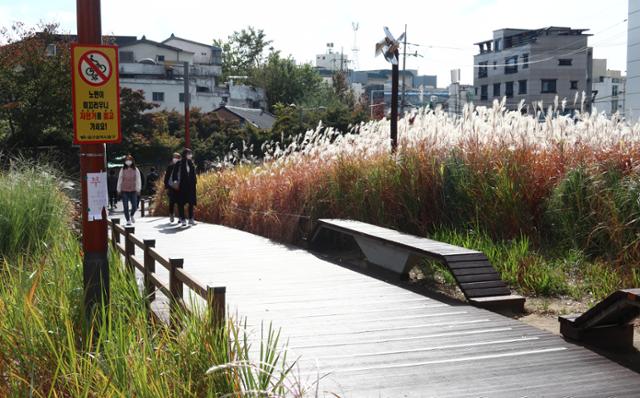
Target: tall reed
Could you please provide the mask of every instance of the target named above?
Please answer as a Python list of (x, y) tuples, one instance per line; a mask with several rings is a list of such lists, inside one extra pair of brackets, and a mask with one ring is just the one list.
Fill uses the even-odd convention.
[[(26, 168), (0, 174), (0, 181), (7, 187), (20, 181), (32, 187), (30, 193), (16, 187), (4, 193), (6, 202), (13, 206), (39, 202), (28, 195), (50, 195), (47, 209), (59, 209), (59, 221), (46, 224), (45, 210), (23, 212), (16, 210), (2, 214), (17, 214), (21, 224), (30, 234), (15, 239), (18, 243), (4, 244), (0, 268), (0, 396), (131, 397), (180, 397), (263, 396), (286, 395), (288, 391), (299, 390), (295, 380), (291, 380), (286, 358), (279, 355), (282, 346), (277, 332), (256, 336), (235, 319), (220, 328), (210, 328), (211, 322), (201, 313), (181, 314), (177, 330), (150, 321), (143, 296), (132, 274), (123, 267), (118, 256), (111, 253), (110, 260), (111, 300), (103, 315), (105, 320), (88, 333), (83, 332), (85, 323), (82, 314), (82, 261), (79, 241), (69, 227), (68, 205), (49, 174)], [(262, 356), (249, 346), (249, 337), (261, 345)], [(22, 250), (19, 244), (26, 244), (29, 249), (43, 246), (48, 250)], [(249, 388), (260, 392), (244, 393)]]
[[(610, 117), (594, 112), (559, 115), (560, 105), (552, 106), (545, 114), (527, 115), (505, 109), (504, 104), (496, 101), (492, 108), (466, 106), (461, 117), (451, 116), (441, 110), (421, 110), (399, 121), (399, 148), (396, 154), (390, 153), (388, 121), (369, 122), (345, 134), (321, 126), (293, 139), (288, 147), (282, 149), (277, 142), (267, 145), (267, 159), (250, 167), (247, 160), (235, 161), (244, 165), (205, 174), (199, 179), (200, 219), (232, 226), (282, 241), (295, 242), (308, 234), (312, 219), (323, 217), (353, 218), (423, 235), (445, 227), (461, 230), (479, 228), (495, 240), (527, 238), (533, 247), (555, 252), (572, 249), (584, 250), (592, 259), (601, 258), (617, 267), (622, 274), (624, 283), (633, 283), (640, 261), (640, 242), (637, 227), (638, 214), (637, 187), (640, 153), (640, 125), (631, 126), (617, 115)], [(160, 204), (157, 214), (164, 214)]]

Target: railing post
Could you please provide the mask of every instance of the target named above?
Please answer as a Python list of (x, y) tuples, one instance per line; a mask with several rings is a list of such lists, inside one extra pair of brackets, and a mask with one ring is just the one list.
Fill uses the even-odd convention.
[(156, 241), (154, 240), (143, 240), (144, 246), (144, 284), (145, 294), (146, 300), (148, 305), (155, 300), (155, 288), (151, 281), (150, 276), (151, 274), (155, 273), (155, 259), (151, 255), (149, 249), (154, 248)]
[(131, 261), (131, 257), (135, 255), (135, 246), (134, 242), (129, 237), (135, 233), (135, 227), (127, 226), (125, 229), (125, 262), (128, 268), (132, 272), (136, 271), (133, 264)]
[(213, 287), (207, 286), (207, 301), (211, 317), (212, 327), (217, 328), (224, 326), (226, 318), (226, 287)]
[(171, 259), (170, 257), (169, 261), (170, 265), (169, 274), (169, 289), (171, 294), (170, 301), (170, 317), (171, 323), (174, 327), (179, 308), (180, 302), (183, 298), (183, 284), (178, 278), (176, 273), (177, 269), (182, 269), (184, 263), (183, 259)]
[(140, 200), (141, 207), (140, 208), (140, 216), (142, 219), (145, 215), (145, 200), (142, 196)]
[(114, 249), (119, 242), (120, 244), (120, 235), (116, 227), (120, 224), (120, 218), (113, 218), (112, 217), (111, 222), (112, 243), (114, 247)]

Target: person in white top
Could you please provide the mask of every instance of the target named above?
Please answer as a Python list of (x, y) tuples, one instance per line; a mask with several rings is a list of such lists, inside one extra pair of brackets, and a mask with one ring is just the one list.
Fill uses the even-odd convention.
[[(134, 215), (137, 209), (138, 197), (140, 194), (142, 186), (142, 181), (139, 169), (135, 166), (135, 162), (132, 155), (128, 154), (125, 159), (125, 165), (120, 171), (117, 183), (117, 191), (119, 196), (121, 196), (123, 203), (125, 217), (128, 226), (135, 222)], [(129, 203), (131, 204), (131, 208), (129, 208)]]

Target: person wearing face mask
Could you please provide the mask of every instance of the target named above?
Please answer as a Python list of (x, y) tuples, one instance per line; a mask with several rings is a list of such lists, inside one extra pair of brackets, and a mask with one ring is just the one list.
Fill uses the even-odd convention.
[[(120, 171), (117, 184), (117, 192), (122, 198), (125, 218), (128, 226), (135, 222), (134, 214), (137, 209), (138, 197), (140, 194), (142, 186), (142, 179), (139, 169), (136, 167), (134, 159), (129, 153), (125, 159), (125, 165)], [(129, 203), (131, 204), (131, 208), (129, 210)]]
[(188, 148), (183, 151), (181, 160), (174, 166), (172, 174), (172, 181), (179, 181), (179, 188), (177, 194), (177, 199), (180, 222), (182, 226), (186, 226), (185, 211), (184, 207), (188, 204), (188, 209), (189, 225), (195, 225), (194, 214), (194, 207), (197, 203), (196, 196), (196, 187), (197, 183), (196, 170), (195, 166), (192, 160), (192, 151)]
[(172, 160), (168, 166), (165, 172), (164, 178), (164, 182), (165, 190), (168, 196), (170, 220), (171, 224), (175, 221), (174, 213), (177, 202), (177, 198), (178, 192), (177, 188), (179, 183), (179, 175), (176, 181), (172, 179), (173, 175), (173, 171), (176, 164), (178, 164), (181, 159), (181, 155), (177, 152), (173, 154)]

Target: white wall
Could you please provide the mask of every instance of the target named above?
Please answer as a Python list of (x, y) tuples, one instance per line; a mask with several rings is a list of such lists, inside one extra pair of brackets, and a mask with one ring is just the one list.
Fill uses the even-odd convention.
[(202, 64), (212, 64), (212, 50), (211, 46), (206, 46), (185, 41), (178, 38), (172, 37), (163, 42), (165, 44), (185, 50), (194, 53), (193, 60), (195, 63)]
[(341, 62), (344, 70), (347, 70), (349, 67), (348, 59), (346, 54), (341, 55), (340, 53), (327, 53), (325, 54), (320, 54), (316, 56), (316, 67), (319, 67), (334, 71), (341, 69)]
[[(160, 106), (151, 111), (168, 110), (175, 110), (181, 113), (184, 113), (184, 103), (179, 101), (179, 94), (183, 92), (184, 88), (183, 81), (179, 80), (138, 79), (133, 79), (121, 78), (120, 83), (122, 87), (126, 87), (135, 90), (143, 90), (146, 101), (158, 104)], [(191, 95), (190, 108), (198, 107), (205, 112), (211, 111), (219, 107), (223, 99), (217, 92), (211, 93), (198, 93), (194, 82), (191, 83), (189, 90)], [(153, 92), (160, 92), (164, 93), (164, 102), (153, 101)]]
[(193, 63), (194, 54), (190, 53), (180, 52), (156, 46), (149, 43), (139, 43), (122, 47), (119, 48), (119, 52), (132, 51), (134, 55), (134, 62), (137, 62), (142, 59), (149, 58), (157, 61), (157, 55), (163, 55), (165, 58), (165, 62), (186, 62)]
[(640, 114), (640, 1), (636, 0), (628, 0), (628, 27), (627, 50), (627, 80), (626, 84), (625, 113), (626, 118), (632, 122), (638, 121)]

